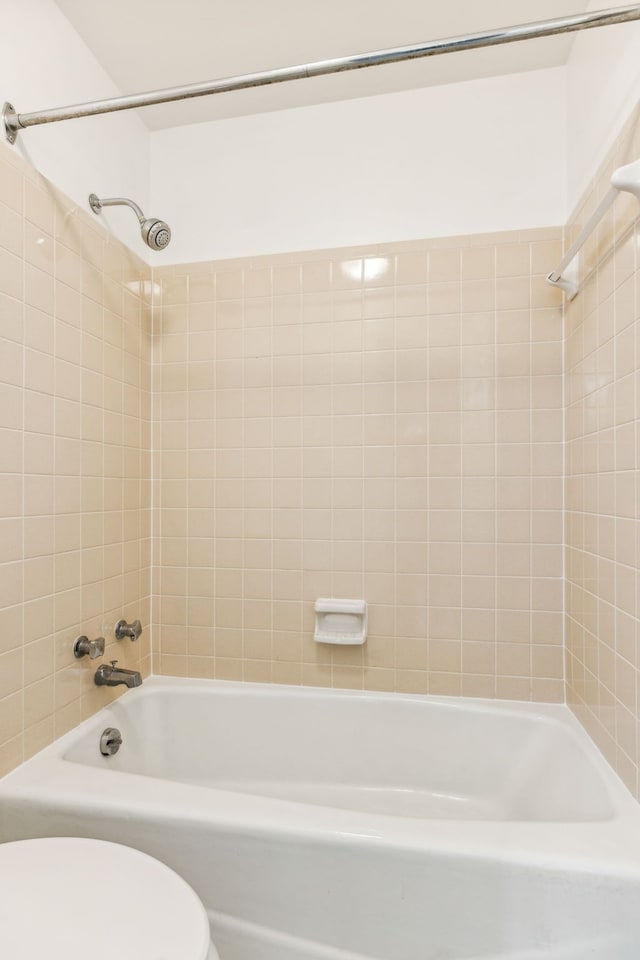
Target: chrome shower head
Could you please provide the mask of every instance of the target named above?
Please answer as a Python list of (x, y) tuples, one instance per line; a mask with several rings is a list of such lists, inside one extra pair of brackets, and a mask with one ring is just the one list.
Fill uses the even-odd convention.
[(166, 222), (152, 218), (148, 218), (141, 222), (141, 234), (144, 241), (151, 249), (158, 250), (162, 250), (169, 244), (171, 237), (171, 230)]
[(126, 205), (133, 209), (139, 221), (141, 228), (141, 235), (144, 242), (153, 250), (162, 250), (169, 244), (171, 237), (171, 230), (166, 222), (152, 218), (146, 218), (138, 205), (126, 198), (116, 198), (100, 199), (93, 192), (89, 197), (89, 203), (92, 210), (97, 215), (104, 206)]

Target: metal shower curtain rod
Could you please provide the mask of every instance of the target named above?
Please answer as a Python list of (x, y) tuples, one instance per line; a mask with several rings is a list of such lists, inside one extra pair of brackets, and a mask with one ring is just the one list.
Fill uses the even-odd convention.
[(529, 40), (632, 21), (640, 20), (640, 4), (632, 4), (603, 10), (514, 26), (423, 43), (271, 70), (263, 72), (187, 85), (29, 113), (18, 114), (11, 103), (5, 103), (2, 113), (7, 139), (13, 144), (20, 130), (42, 124), (137, 108), (295, 80), (309, 78), (381, 65), (500, 45), (523, 40)]

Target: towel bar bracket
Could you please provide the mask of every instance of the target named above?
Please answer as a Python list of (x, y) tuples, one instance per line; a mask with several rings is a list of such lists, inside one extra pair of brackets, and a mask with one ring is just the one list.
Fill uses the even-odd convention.
[(557, 277), (554, 271), (547, 276), (547, 282), (551, 285), (562, 290), (566, 295), (568, 300), (571, 301), (576, 297), (579, 291), (579, 286), (577, 282), (568, 279), (561, 276)]

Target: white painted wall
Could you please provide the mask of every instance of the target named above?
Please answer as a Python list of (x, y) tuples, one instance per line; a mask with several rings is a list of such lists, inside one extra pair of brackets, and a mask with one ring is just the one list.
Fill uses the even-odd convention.
[[(640, 21), (576, 34), (567, 67), (567, 150), (568, 214), (572, 211), (640, 97)], [(604, 9), (620, 5), (617, 0), (592, 0), (588, 9)]]
[(153, 213), (170, 222), (174, 238), (166, 253), (155, 255), (155, 262), (184, 262), (356, 244), (529, 228), (566, 222), (565, 69), (552, 69), (200, 124), (152, 133), (151, 193)]
[[(52, 0), (11, 0), (2, 4), (2, 28), (0, 32), (0, 103), (9, 100), (20, 113), (119, 95), (119, 91)], [(20, 134), (15, 148), (38, 170), (73, 199), (88, 209), (88, 193), (131, 196), (145, 209), (149, 198), (149, 132), (138, 116), (130, 112), (31, 128)], [(144, 258), (147, 248), (141, 243), (136, 220), (130, 211), (115, 209), (102, 215), (116, 234)]]
[[(640, 95), (640, 23), (576, 34), (568, 67), (487, 79), (201, 124), (151, 134), (136, 113), (124, 113), (29, 129), (21, 134), (16, 147), (37, 169), (84, 207), (88, 193), (131, 196), (148, 212), (167, 219), (175, 232), (171, 247), (155, 262), (179, 262), (380, 241), (513, 229), (564, 222)], [(14, 0), (4, 4), (0, 48), (0, 100), (9, 99), (23, 112), (121, 93), (52, 0)], [(116, 209), (101, 214), (106, 224), (141, 256), (147, 254), (130, 211)], [(617, 0), (591, 0), (591, 9), (617, 5)]]

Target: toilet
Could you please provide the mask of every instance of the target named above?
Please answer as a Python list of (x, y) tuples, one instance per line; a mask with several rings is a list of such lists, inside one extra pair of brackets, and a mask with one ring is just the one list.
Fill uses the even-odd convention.
[(114, 843), (84, 838), (63, 837), (25, 840), (0, 844), (0, 957), (15, 960), (167, 960), (220, 960), (211, 941), (207, 914), (199, 898), (183, 879), (166, 865), (135, 849)]

